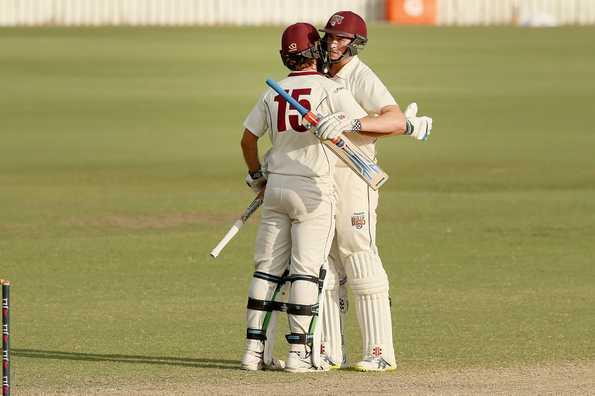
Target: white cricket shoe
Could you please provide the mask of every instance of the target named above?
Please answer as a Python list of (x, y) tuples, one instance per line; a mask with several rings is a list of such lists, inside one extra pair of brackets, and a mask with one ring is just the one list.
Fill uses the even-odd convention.
[(317, 372), (322, 372), (329, 371), (330, 367), (328, 363), (322, 359), (322, 364), (319, 368), (313, 365), (310, 353), (295, 351), (290, 351), (288, 355), (287, 362), (285, 367), (285, 371), (294, 373)]
[(247, 350), (242, 360), (241, 365), (241, 369), (249, 371), (270, 370), (282, 370), (286, 367), (284, 361), (272, 357), (272, 361), (269, 365), (265, 364), (263, 357), (263, 353), (249, 350)]
[(396, 370), (396, 362), (389, 363), (381, 356), (375, 357), (371, 355), (363, 360), (354, 364), (353, 369), (357, 371), (366, 372), (374, 371), (375, 372), (379, 372), (392, 371)]

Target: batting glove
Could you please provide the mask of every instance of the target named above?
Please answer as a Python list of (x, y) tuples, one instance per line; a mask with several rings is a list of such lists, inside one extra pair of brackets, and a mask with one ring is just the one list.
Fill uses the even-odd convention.
[(246, 184), (257, 194), (261, 193), (265, 188), (267, 181), (266, 175), (260, 170), (252, 172), (249, 171), (245, 179)]
[(415, 102), (408, 105), (404, 113), (406, 120), (406, 128), (405, 135), (409, 135), (413, 137), (417, 140), (421, 140), (423, 141), (428, 140), (431, 133), (433, 120), (430, 117), (424, 116), (417, 117), (417, 105)]
[(361, 129), (361, 122), (357, 119), (349, 119), (345, 113), (341, 112), (337, 112), (323, 117), (320, 120), (313, 133), (321, 140), (331, 140), (335, 138), (345, 131), (359, 132)]

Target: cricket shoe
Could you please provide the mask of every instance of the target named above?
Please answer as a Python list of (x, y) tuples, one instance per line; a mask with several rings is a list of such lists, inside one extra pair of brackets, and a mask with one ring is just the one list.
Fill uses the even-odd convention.
[(361, 361), (356, 363), (352, 368), (356, 371), (365, 372), (379, 372), (392, 371), (396, 370), (396, 362), (389, 363), (381, 356), (376, 357), (372, 356), (368, 356), (368, 357)]
[(348, 367), (346, 358), (345, 355), (340, 363), (336, 362), (323, 353), (321, 356), (321, 360), (328, 365), (330, 370), (334, 370), (346, 368)]
[(247, 350), (242, 360), (241, 365), (241, 370), (253, 371), (268, 370), (279, 371), (284, 369), (285, 365), (284, 361), (274, 358), (273, 357), (270, 364), (265, 364), (263, 357), (263, 353), (249, 350)]
[(331, 369), (329, 364), (321, 358), (321, 366), (317, 367), (313, 365), (310, 353), (303, 352), (297, 351), (290, 351), (288, 355), (287, 362), (285, 367), (285, 371), (295, 373), (318, 372), (323, 372), (328, 371)]

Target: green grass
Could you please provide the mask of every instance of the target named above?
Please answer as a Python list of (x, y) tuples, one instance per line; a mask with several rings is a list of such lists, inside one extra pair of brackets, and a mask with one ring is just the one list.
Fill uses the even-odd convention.
[[(114, 385), (232, 381), (248, 383), (288, 381), (283, 374), (269, 373), (251, 376), (236, 370), (245, 334), (244, 312), (257, 222), (253, 219), (215, 262), (207, 254), (252, 197), (243, 183), (244, 167), (239, 146), (243, 120), (264, 88), (264, 78), (286, 75), (277, 54), (281, 27), (264, 28), (124, 29), (0, 29), (0, 276), (13, 280), (14, 381), (16, 390)], [(595, 58), (590, 48), (595, 29), (441, 28), (398, 28), (381, 25), (371, 27), (370, 44), (361, 57), (374, 68), (403, 106), (415, 99), (421, 112), (435, 118), (432, 140), (421, 144), (404, 137), (384, 141), (379, 145), (381, 165), (392, 175), (381, 194), (378, 244), (392, 284), (395, 329), (400, 366), (411, 370), (445, 367), (506, 366), (595, 359), (595, 287), (595, 133), (591, 119), (595, 88)], [(348, 331), (351, 360), (356, 359), (361, 345), (352, 311)], [(280, 355), (286, 344), (279, 338)]]

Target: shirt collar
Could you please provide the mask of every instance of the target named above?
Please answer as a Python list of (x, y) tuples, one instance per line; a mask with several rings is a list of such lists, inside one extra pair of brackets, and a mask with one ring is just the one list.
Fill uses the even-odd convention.
[(321, 75), (321, 74), (315, 71), (293, 71), (287, 76), (291, 77), (295, 76), (314, 75)]
[(357, 66), (361, 61), (359, 59), (357, 55), (354, 55), (348, 63), (344, 65), (334, 77), (337, 77), (342, 79), (346, 79), (346, 78)]

